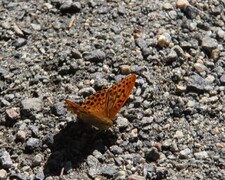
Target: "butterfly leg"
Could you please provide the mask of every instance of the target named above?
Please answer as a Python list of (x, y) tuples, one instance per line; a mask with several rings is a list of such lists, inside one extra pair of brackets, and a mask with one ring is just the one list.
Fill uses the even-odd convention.
[(59, 180), (63, 180), (64, 178), (63, 177), (64, 171), (64, 167), (62, 167), (59, 178)]

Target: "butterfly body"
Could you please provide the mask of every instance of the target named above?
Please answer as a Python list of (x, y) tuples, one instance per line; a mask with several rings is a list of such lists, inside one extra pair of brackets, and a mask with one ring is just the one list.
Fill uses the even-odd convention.
[(135, 83), (136, 77), (137, 76), (133, 74), (128, 76), (118, 83), (107, 89), (104, 89), (97, 92), (88, 97), (81, 106), (78, 105), (69, 100), (65, 100), (65, 106), (67, 110), (75, 114), (77, 114), (78, 118), (82, 119), (83, 121), (96, 127), (103, 130), (107, 129), (111, 127), (112, 127), (113, 123), (112, 119), (125, 103), (131, 92)]

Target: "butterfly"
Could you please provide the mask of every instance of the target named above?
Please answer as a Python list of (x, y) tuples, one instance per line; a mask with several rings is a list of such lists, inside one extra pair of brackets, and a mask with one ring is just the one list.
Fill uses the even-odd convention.
[(89, 124), (90, 124), (99, 129), (104, 130), (108, 129), (108, 128), (112, 127), (113, 123), (112, 119), (115, 116), (125, 103), (129, 96), (135, 84), (136, 79), (136, 75), (135, 74), (131, 74), (126, 77), (119, 82), (115, 84), (111, 87), (107, 89), (103, 89), (89, 96), (84, 102), (81, 106), (71, 101), (66, 99), (64, 105), (65, 108), (69, 111), (75, 114), (77, 114), (78, 118)]

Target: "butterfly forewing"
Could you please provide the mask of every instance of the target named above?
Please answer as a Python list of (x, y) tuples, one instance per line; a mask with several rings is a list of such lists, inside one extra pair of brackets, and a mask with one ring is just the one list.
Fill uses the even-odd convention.
[(125, 103), (129, 96), (134, 86), (136, 78), (136, 75), (132, 74), (123, 79), (122, 81), (114, 85), (110, 88), (107, 90), (106, 101), (106, 110), (105, 110), (108, 117), (111, 119), (113, 118)]
[(103, 115), (101, 116), (106, 116), (105, 109), (105, 105), (106, 95), (107, 89), (103, 89), (88, 97), (81, 106), (83, 108), (90, 112), (94, 112), (96, 114)]

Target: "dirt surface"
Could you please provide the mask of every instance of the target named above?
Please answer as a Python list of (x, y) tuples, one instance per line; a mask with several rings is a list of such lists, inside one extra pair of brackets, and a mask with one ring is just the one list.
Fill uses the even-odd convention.
[[(46, 180), (60, 179), (60, 172), (64, 179), (114, 179), (119, 180), (128, 179), (132, 180), (157, 179), (223, 179), (225, 175), (225, 59), (225, 0), (188, 1), (184, 0), (174, 1), (170, 0), (164, 1), (136, 1), (132, 0), (116, 1), (73, 1), (51, 0), (27, 1), (1, 0), (0, 5), (0, 179), (29, 179)], [(80, 104), (90, 95), (119, 81), (128, 74), (137, 74), (136, 85), (126, 103), (113, 120), (115, 125), (107, 131), (99, 131), (79, 120), (63, 107), (64, 100), (69, 99)]]

